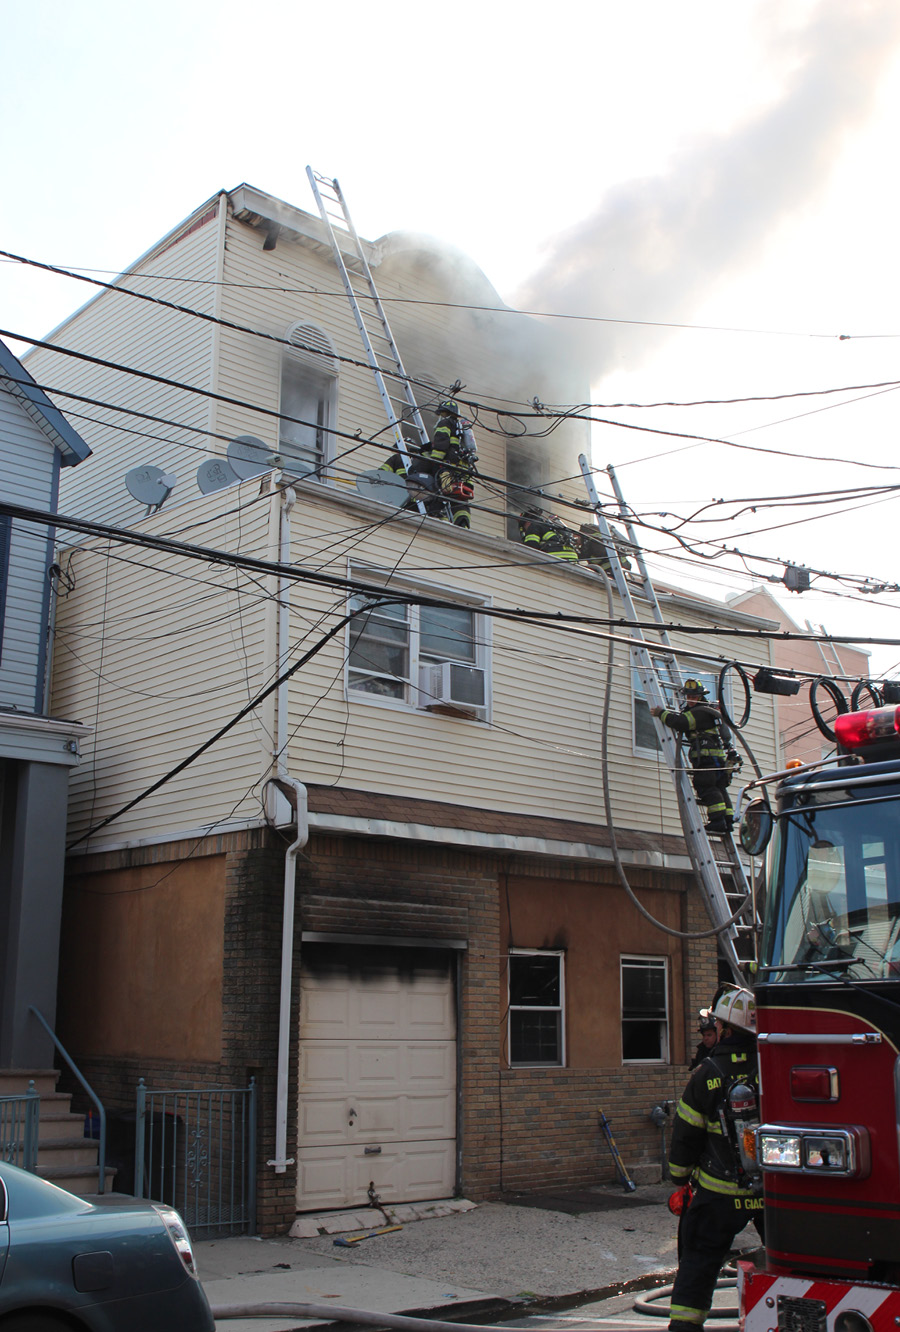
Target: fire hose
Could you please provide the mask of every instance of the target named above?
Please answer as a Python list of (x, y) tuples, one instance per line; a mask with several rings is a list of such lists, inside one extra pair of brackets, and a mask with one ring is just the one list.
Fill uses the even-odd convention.
[[(329, 1305), (285, 1302), (212, 1305), (212, 1315), (216, 1321), (237, 1318), (293, 1318), (316, 1319), (380, 1327), (399, 1332), (464, 1332), (495, 1332), (502, 1323), (487, 1325), (443, 1321)], [(649, 1332), (646, 1322), (639, 1321), (630, 1322), (616, 1315), (585, 1320), (578, 1332)], [(668, 1284), (650, 1290), (634, 1301), (632, 1308), (637, 1314), (668, 1320), (668, 1309), (655, 1307), (657, 1301), (671, 1296), (672, 1286)], [(736, 1305), (711, 1309), (706, 1323), (714, 1325), (714, 1332), (738, 1332), (738, 1324), (736, 1320), (738, 1313)], [(735, 1288), (736, 1277), (724, 1275), (718, 1279), (716, 1290)], [(573, 1322), (570, 1314), (566, 1323)]]

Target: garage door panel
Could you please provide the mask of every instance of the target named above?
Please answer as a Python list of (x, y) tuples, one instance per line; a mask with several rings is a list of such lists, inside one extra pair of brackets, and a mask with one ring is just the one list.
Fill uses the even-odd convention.
[(455, 1096), (441, 1091), (430, 1096), (395, 1093), (379, 1097), (356, 1096), (351, 1098), (303, 1096), (300, 1103), (300, 1140), (305, 1145), (330, 1145), (364, 1143), (376, 1145), (389, 1142), (441, 1139), (454, 1136), (456, 1117)]
[(441, 978), (427, 977), (412, 984), (395, 980), (390, 984), (364, 985), (355, 990), (353, 976), (345, 976), (342, 983), (338, 977), (304, 973), (301, 982), (301, 1038), (422, 1039), (452, 1039), (455, 1035), (455, 1008), (449, 974)]
[(299, 1065), (300, 1091), (307, 1087), (323, 1090), (329, 1089), (336, 1091), (349, 1088), (352, 1083), (353, 1074), (351, 1064), (354, 1052), (350, 1043), (306, 1041), (301, 1047)]
[(343, 1152), (334, 1149), (304, 1148), (298, 1152), (299, 1194), (306, 1210), (367, 1204), (370, 1183), (384, 1203), (410, 1202), (445, 1196), (452, 1193), (455, 1180), (455, 1151), (452, 1143), (437, 1147), (431, 1145), (384, 1147), (381, 1153), (365, 1155), (363, 1146)]
[(345, 1097), (323, 1097), (301, 1097), (299, 1112), (300, 1142), (321, 1145), (334, 1145), (351, 1140), (349, 1136), (349, 1103)]
[(391, 1090), (401, 1086), (417, 1089), (435, 1085), (449, 1090), (456, 1085), (456, 1042), (400, 1043), (395, 1042), (307, 1041), (301, 1046), (299, 1075), (301, 1093), (337, 1092), (344, 1090), (349, 1094), (354, 1087), (370, 1091)]

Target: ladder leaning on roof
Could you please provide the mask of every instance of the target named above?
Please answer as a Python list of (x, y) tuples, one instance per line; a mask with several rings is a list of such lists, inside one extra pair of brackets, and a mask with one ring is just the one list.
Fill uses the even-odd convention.
[[(421, 447), (428, 447), (429, 437), (374, 282), (362, 243), (353, 224), (337, 179), (330, 179), (307, 166), (307, 175), (332, 247), (333, 255), (359, 331), (393, 433), (395, 446), (408, 470), (410, 462), (408, 445), (400, 422), (409, 422), (418, 435)], [(335, 224), (345, 233), (349, 251), (343, 247), (335, 230)], [(420, 499), (416, 505), (422, 514), (426, 510)]]
[[(753, 932), (755, 928), (751, 892), (742, 861), (730, 833), (717, 838), (723, 852), (718, 859), (706, 830), (688, 773), (680, 759), (680, 747), (672, 730), (653, 718), (661, 750), (675, 786), (681, 820), (690, 859), (713, 926), (723, 926), (744, 902), (744, 912), (738, 921), (725, 927), (718, 936), (719, 952), (740, 984), (747, 984), (746, 968), (753, 957)], [(658, 625), (660, 644), (649, 643), (637, 620), (635, 607), (617, 548), (598, 497), (591, 468), (584, 454), (578, 459), (600, 534), (606, 543), (612, 577), (631, 624), (627, 632), (635, 642), (629, 652), (649, 705), (668, 706), (651, 651), (667, 658), (672, 679), (679, 684), (681, 679), (676, 656), (664, 650), (671, 646), (662, 613), (614, 471), (607, 469), (619, 507), (619, 518), (624, 524), (640, 575), (642, 589)]]

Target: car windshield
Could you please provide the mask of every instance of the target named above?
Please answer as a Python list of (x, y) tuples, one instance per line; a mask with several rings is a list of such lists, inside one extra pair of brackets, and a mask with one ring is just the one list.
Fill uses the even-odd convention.
[(761, 954), (762, 965), (781, 973), (781, 978), (816, 984), (844, 975), (858, 981), (900, 976), (900, 798), (895, 786), (868, 786), (809, 790), (793, 808), (778, 817), (769, 861), (767, 910)]

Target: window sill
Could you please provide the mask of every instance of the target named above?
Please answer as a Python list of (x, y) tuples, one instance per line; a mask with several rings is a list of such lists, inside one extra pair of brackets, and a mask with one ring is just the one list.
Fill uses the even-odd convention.
[(368, 694), (363, 691), (347, 690), (344, 699), (349, 703), (358, 703), (368, 707), (373, 706), (417, 716), (439, 715), (462, 721), (473, 722), (483, 727), (490, 724), (487, 708), (480, 717), (476, 711), (445, 704), (437, 704), (426, 707), (418, 707), (403, 700), (386, 695)]

